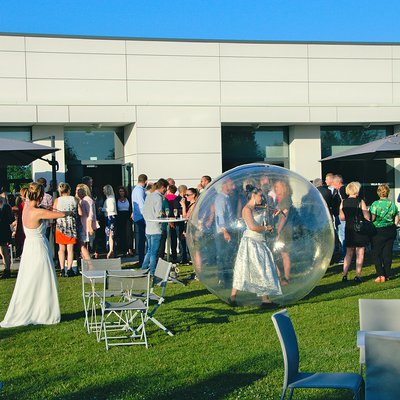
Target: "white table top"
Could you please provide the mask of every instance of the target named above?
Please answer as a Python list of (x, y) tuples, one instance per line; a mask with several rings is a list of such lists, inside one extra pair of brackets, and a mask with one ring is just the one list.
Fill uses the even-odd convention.
[(357, 331), (357, 347), (361, 348), (365, 347), (365, 335), (366, 333), (371, 334), (383, 336), (400, 337), (400, 331)]
[(181, 218), (170, 217), (166, 218), (162, 218), (152, 219), (147, 219), (147, 221), (152, 222), (166, 223), (179, 222), (183, 222), (188, 220), (188, 218)]

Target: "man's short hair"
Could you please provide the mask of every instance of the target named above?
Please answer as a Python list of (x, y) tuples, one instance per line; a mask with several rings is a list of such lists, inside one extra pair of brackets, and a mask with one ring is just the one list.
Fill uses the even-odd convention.
[(315, 178), (312, 182), (313, 186), (315, 187), (319, 187), (323, 186), (323, 182), (321, 178)]
[(138, 177), (138, 183), (146, 183), (148, 179), (147, 175), (144, 174), (140, 174)]
[(41, 178), (38, 178), (36, 182), (40, 184), (45, 188), (46, 188), (47, 184), (47, 180), (43, 177), (39, 177)]
[(343, 179), (341, 175), (337, 174), (339, 175), (334, 175), (333, 179), (334, 181), (339, 183), (343, 183)]
[(212, 179), (210, 176), (206, 175), (205, 174), (202, 178), (206, 179), (209, 183), (213, 180)]
[(154, 186), (156, 190), (161, 189), (159, 188), (164, 187), (166, 189), (168, 188), (168, 184), (169, 185), (167, 180), (163, 178), (160, 178), (155, 184)]
[(86, 176), (82, 177), (82, 183), (85, 184), (90, 187), (91, 185), (91, 181), (93, 181), (92, 177), (90, 176)]

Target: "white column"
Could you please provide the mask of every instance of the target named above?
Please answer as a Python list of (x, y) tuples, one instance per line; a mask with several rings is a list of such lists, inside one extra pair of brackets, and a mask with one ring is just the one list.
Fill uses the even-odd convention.
[(320, 126), (302, 126), (293, 126), (289, 128), (289, 159), (290, 169), (296, 172), (304, 177), (308, 180), (313, 180), (314, 178), (321, 177), (321, 164), (319, 161), (321, 158)]

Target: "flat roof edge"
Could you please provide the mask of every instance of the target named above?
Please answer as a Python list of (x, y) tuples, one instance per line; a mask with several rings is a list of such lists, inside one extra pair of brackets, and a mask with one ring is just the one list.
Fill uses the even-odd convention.
[(80, 35), (56, 34), (21, 33), (11, 32), (0, 32), (0, 36), (30, 37), (53, 38), (85, 39), (98, 40), (115, 40), (138, 41), (150, 41), (179, 42), (213, 43), (236, 43), (259, 44), (313, 44), (336, 45), (340, 44), (345, 45), (400, 45), (400, 42), (367, 42), (359, 41), (361, 42), (353, 41), (314, 41), (312, 40), (308, 41), (300, 40), (302, 41), (290, 40), (250, 40), (228, 39), (206, 39), (184, 38), (174, 38), (142, 37), (110, 36)]

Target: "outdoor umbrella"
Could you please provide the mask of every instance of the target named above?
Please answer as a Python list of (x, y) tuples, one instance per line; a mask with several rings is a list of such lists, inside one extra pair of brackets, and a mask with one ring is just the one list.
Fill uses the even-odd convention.
[(349, 160), (373, 160), (393, 158), (400, 157), (400, 134), (395, 134), (378, 140), (362, 145), (353, 148), (325, 158), (319, 161), (340, 160), (344, 161)]
[(44, 156), (45, 155), (59, 150), (60, 149), (45, 146), (30, 142), (3, 138), (0, 138), (0, 166), (3, 167), (10, 165), (27, 165), (31, 163), (35, 160)]

